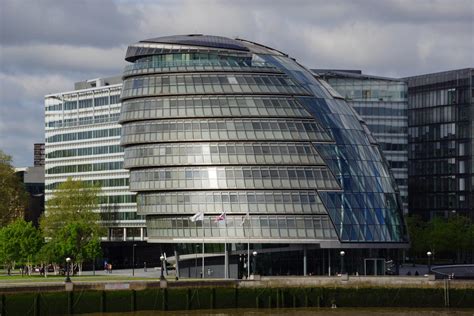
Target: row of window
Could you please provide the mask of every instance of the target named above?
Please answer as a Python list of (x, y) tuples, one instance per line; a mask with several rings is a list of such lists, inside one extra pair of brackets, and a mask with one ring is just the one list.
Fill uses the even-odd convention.
[[(129, 179), (127, 178), (108, 178), (110, 179), (105, 179), (85, 180), (81, 180), (82, 182), (87, 184), (90, 185), (98, 185), (102, 188), (111, 187), (124, 187), (129, 185)], [(61, 182), (55, 182), (45, 186), (46, 191), (47, 190), (55, 190)]]
[[(444, 139), (455, 138), (458, 133), (461, 134), (461, 130), (457, 133), (456, 128), (458, 124), (458, 128), (461, 129), (461, 124), (451, 123), (445, 123), (447, 124), (430, 125), (415, 127), (409, 127), (409, 141), (417, 142), (422, 141), (430, 141)], [(469, 135), (467, 130), (463, 134)], [(462, 137), (461, 135), (457, 137)]]
[(339, 189), (338, 184), (327, 168), (320, 167), (232, 167), (209, 167), (187, 168), (168, 168), (137, 170), (132, 170), (130, 178), (130, 188), (134, 191), (146, 190), (191, 189), (235, 188), (248, 189), (256, 189), (267, 188), (271, 189), (280, 188), (290, 189), (294, 188), (301, 189)]
[(424, 175), (422, 176), (411, 176), (409, 181), (411, 194), (412, 194), (418, 197), (428, 195), (427, 192), (433, 193), (436, 192), (443, 192), (446, 194), (449, 192), (461, 191), (465, 191), (469, 184), (469, 178), (460, 177), (455, 175)]
[(211, 94), (234, 93), (248, 93), (287, 94), (292, 95), (296, 94), (303, 95), (309, 94), (304, 88), (295, 84), (293, 80), (289, 79), (284, 76), (274, 75), (237, 75), (239, 74), (225, 76), (221, 75), (193, 74), (195, 75), (177, 76), (158, 76), (136, 77), (125, 79), (122, 92), (122, 98), (151, 95), (184, 94)]
[(117, 161), (115, 162), (108, 162), (88, 164), (71, 165), (63, 166), (58, 166), (46, 169), (46, 174), (52, 174), (75, 173), (79, 173), (96, 171), (115, 170), (123, 169), (123, 161)]
[(405, 101), (407, 97), (407, 88), (405, 82), (399, 82), (379, 80), (375, 80), (347, 79), (348, 78), (334, 79), (328, 79), (329, 84), (348, 100), (362, 100), (385, 101)]
[(222, 120), (208, 119), (210, 120), (163, 121), (141, 122), (135, 122), (129, 123), (123, 126), (122, 140), (123, 144), (135, 143), (169, 141), (204, 140), (212, 139), (217, 140), (245, 139), (248, 140), (303, 140), (330, 141), (331, 139), (324, 129), (314, 121), (310, 120), (250, 120)]
[(109, 114), (91, 116), (75, 118), (65, 119), (63, 120), (51, 121), (46, 124), (47, 127), (52, 127), (56, 128), (65, 127), (81, 126), (112, 122), (113, 123), (117, 123), (120, 115), (120, 113), (115, 113), (108, 115)]
[[(101, 212), (100, 214), (101, 220), (106, 222), (115, 221), (120, 221), (139, 220), (144, 220), (145, 218), (144, 216), (136, 214), (138, 213), (136, 212)], [(138, 234), (129, 234), (128, 231), (129, 228), (127, 228), (127, 237), (129, 237), (133, 236), (138, 237), (140, 236), (140, 232), (138, 230)], [(123, 229), (121, 227), (122, 233), (122, 237), (123, 235)]]
[(92, 98), (75, 100), (73, 101), (64, 101), (64, 103), (57, 104), (51, 105), (46, 107), (46, 112), (55, 111), (59, 111), (66, 110), (64, 111), (72, 110), (88, 108), (95, 106), (95, 107), (107, 105), (112, 104), (116, 104), (120, 103), (120, 94), (115, 94), (117, 95), (104, 96)]
[(120, 136), (121, 128), (113, 128), (111, 129), (95, 130), (91, 131), (75, 132), (61, 134), (57, 134), (46, 138), (46, 143), (63, 142), (88, 139), (109, 137)]
[(266, 98), (258, 96), (252, 97), (204, 97), (143, 99), (130, 101), (125, 101), (122, 106), (122, 110), (121, 121), (149, 118), (188, 117), (211, 116), (215, 117), (222, 116), (302, 116), (309, 117), (310, 115), (298, 102), (290, 98)]
[(132, 203), (136, 203), (136, 195), (132, 195), (128, 194), (129, 195), (117, 195), (103, 196), (99, 196), (99, 204), (105, 204), (109, 206), (112, 206), (112, 204), (121, 204)]
[(392, 143), (380, 142), (378, 143), (383, 151), (407, 151), (408, 149), (408, 145), (406, 144)]
[(205, 213), (216, 213), (225, 211), (229, 213), (268, 213), (327, 214), (326, 210), (318, 196), (316, 191), (293, 191), (289, 192), (281, 191), (226, 191), (222, 192), (216, 191), (202, 191), (194, 192), (179, 192), (143, 193), (138, 196), (138, 204), (141, 212), (149, 214), (172, 214), (195, 213), (201, 211)]
[(217, 237), (236, 238), (278, 238), (301, 239), (315, 238), (320, 239), (337, 239), (336, 234), (327, 216), (265, 216), (251, 216), (250, 220), (245, 220), (244, 216), (227, 216), (225, 221), (215, 222), (214, 217), (205, 217), (203, 221), (192, 222), (187, 218), (160, 218), (152, 217), (147, 219), (148, 234), (149, 238), (172, 237), (176, 238), (183, 237), (206, 237), (213, 238)]
[(464, 142), (452, 140), (447, 141), (427, 142), (415, 143), (410, 144), (409, 159), (413, 159), (428, 158), (428, 159), (435, 158), (463, 156), (469, 155), (469, 152), (465, 149), (469, 147), (469, 143), (465, 141)]
[(128, 76), (140, 74), (165, 73), (174, 72), (184, 72), (188, 73), (197, 72), (210, 71), (215, 72), (219, 71), (244, 72), (278, 72), (271, 64), (269, 64), (262, 62), (252, 62), (244, 60), (240, 60), (208, 59), (202, 59), (198, 60), (190, 60), (150, 61), (136, 62), (133, 64), (125, 67), (123, 75)]
[(325, 164), (311, 144), (305, 143), (246, 143), (224, 143), (208, 144), (190, 143), (182, 144), (160, 144), (135, 146), (126, 148), (125, 155), (126, 168), (140, 166), (153, 166), (189, 164), (306, 164)]
[(45, 156), (49, 159), (82, 156), (102, 155), (107, 154), (120, 153), (124, 151), (123, 147), (119, 145), (110, 145), (106, 146), (101, 146), (81, 148), (76, 148), (60, 150), (56, 150), (49, 153)]
[(408, 133), (408, 129), (406, 125), (406, 122), (401, 123), (405, 125), (406, 126), (397, 126), (389, 125), (383, 124), (385, 125), (377, 124), (373, 124), (369, 123), (368, 126), (371, 132), (375, 134), (379, 133), (386, 134), (406, 134)]
[(354, 104), (354, 107), (358, 114), (359, 114), (363, 116), (389, 116), (406, 118), (407, 116), (407, 112), (406, 105), (404, 109), (400, 108), (389, 108), (385, 107), (385, 104), (381, 104), (377, 103), (377, 106), (371, 107), (359, 106), (358, 104)]
[(410, 164), (410, 175), (438, 175), (442, 174), (447, 175), (452, 175), (454, 179), (456, 174), (463, 174), (467, 172), (469, 164), (469, 160), (461, 160), (451, 157), (452, 158), (436, 159), (427, 159), (411, 161)]
[(409, 120), (409, 126), (417, 125), (421, 125), (439, 123), (445, 123), (454, 121), (469, 120), (469, 106), (443, 106), (445, 107), (428, 108), (418, 109), (410, 111)]
[(411, 91), (408, 100), (410, 109), (448, 105), (466, 103), (470, 102), (469, 99), (469, 89), (451, 88), (448, 89), (438, 89), (431, 91), (421, 91), (419, 92)]

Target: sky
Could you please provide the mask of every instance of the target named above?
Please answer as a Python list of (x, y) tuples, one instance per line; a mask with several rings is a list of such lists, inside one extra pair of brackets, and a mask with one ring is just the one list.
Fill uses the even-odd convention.
[(365, 73), (383, 76), (402, 77), (474, 66), (474, 0), (312, 0), (308, 1), (252, 0), (231, 1), (191, 0), (140, 1), (136, 0), (77, 0), (73, 1), (53, 0), (0, 0), (0, 149), (12, 156), (15, 167), (33, 165), (33, 143), (44, 142), (44, 95), (73, 90), (74, 82), (105, 76), (119, 75), (126, 64), (124, 57), (127, 45), (149, 38), (180, 34), (205, 34), (244, 38), (275, 48), (288, 54), (309, 68), (361, 69)]

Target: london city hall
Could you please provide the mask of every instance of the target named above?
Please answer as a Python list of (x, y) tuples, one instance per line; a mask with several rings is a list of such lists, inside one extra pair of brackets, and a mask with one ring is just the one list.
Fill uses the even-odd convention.
[(362, 120), (335, 90), (288, 55), (274, 49), (245, 40), (203, 35), (180, 35), (143, 40), (128, 47), (125, 60), (131, 63), (124, 69), (120, 123), (122, 127), (121, 145), (125, 147), (124, 167), (130, 170), (130, 190), (137, 192), (138, 213), (146, 217), (148, 243), (161, 243), (175, 259), (179, 255), (180, 276), (217, 277), (245, 277), (249, 273), (272, 275), (291, 274), (333, 274), (339, 272), (380, 274), (381, 260), (397, 259), (399, 249), (407, 247), (408, 239), (396, 185), (378, 146)]

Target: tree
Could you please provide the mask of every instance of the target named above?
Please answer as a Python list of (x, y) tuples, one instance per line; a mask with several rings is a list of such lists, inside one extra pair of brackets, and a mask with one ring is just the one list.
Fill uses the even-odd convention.
[(411, 256), (413, 259), (413, 265), (417, 257), (424, 252), (426, 252), (427, 247), (426, 224), (419, 216), (415, 215), (410, 216), (406, 217), (406, 221), (410, 238), (411, 245), (410, 250)]
[(12, 165), (12, 157), (0, 150), (0, 227), (4, 227), (9, 223), (18, 218), (22, 218), (28, 202), (28, 196), (20, 180), (16, 174)]
[(19, 219), (0, 229), (0, 261), (4, 263), (4, 267), (9, 271), (17, 264), (23, 265), (27, 265), (31, 272), (32, 265), (37, 259), (37, 255), (43, 244), (44, 240), (39, 230), (33, 226), (31, 222), (27, 222), (22, 219)]
[(89, 185), (81, 181), (75, 181), (68, 177), (67, 182), (61, 183), (53, 193), (52, 198), (46, 202), (46, 214), (40, 219), (40, 225), (45, 235), (50, 239), (49, 244), (41, 254), (44, 260), (58, 264), (63, 262), (66, 257), (71, 257), (76, 265), (81, 272), (83, 262), (95, 258), (100, 252), (100, 238), (104, 230), (100, 225), (100, 215), (94, 211), (98, 209), (99, 203), (99, 197), (100, 187), (93, 185)]

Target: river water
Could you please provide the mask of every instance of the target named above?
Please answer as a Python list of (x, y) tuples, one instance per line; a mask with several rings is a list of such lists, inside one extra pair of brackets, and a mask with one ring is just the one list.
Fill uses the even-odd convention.
[(132, 312), (110, 313), (102, 313), (84, 314), (90, 316), (116, 316), (120, 315), (129, 316), (168, 316), (172, 315), (183, 316), (195, 316), (199, 315), (220, 316), (267, 316), (271, 315), (280, 316), (286, 315), (303, 316), (317, 315), (344, 316), (373, 316), (377, 315), (390, 316), (420, 315), (423, 316), (449, 316), (453, 315), (458, 316), (474, 316), (474, 309), (423, 309), (414, 308), (410, 309), (404, 308), (338, 308), (334, 309), (324, 308), (299, 308), (297, 309), (240, 309), (206, 310), (184, 311), (142, 311)]

